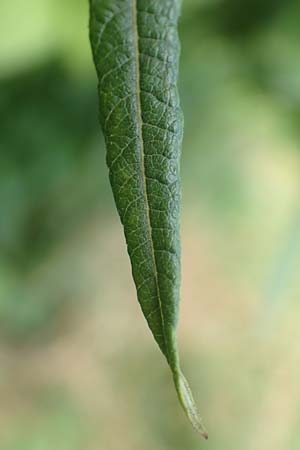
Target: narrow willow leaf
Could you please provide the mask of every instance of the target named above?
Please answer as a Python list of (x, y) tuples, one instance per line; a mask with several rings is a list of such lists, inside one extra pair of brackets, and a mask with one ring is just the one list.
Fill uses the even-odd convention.
[(180, 401), (193, 426), (202, 436), (207, 437), (196, 408), (189, 386), (180, 369), (176, 337), (180, 282), (180, 249), (179, 220), (181, 199), (179, 165), (183, 123), (177, 89), (179, 44), (177, 33), (177, 23), (180, 6), (179, 0), (90, 0), (90, 37), (99, 84), (100, 120), (106, 143), (110, 180), (117, 208), (123, 225), (139, 302), (153, 335), (170, 366)]

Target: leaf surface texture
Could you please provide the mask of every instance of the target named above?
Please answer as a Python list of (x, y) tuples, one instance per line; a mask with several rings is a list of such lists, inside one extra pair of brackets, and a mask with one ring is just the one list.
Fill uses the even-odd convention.
[(99, 85), (100, 121), (105, 138), (110, 179), (115, 201), (123, 226), (139, 303), (154, 337), (170, 366), (180, 401), (193, 426), (206, 438), (206, 433), (197, 412), (190, 389), (180, 369), (176, 337), (180, 288), (180, 243), (179, 226), (181, 197), (179, 163), (182, 139), (183, 121), (177, 88), (179, 45), (177, 30), (180, 1), (174, 0), (90, 0), (90, 36)]

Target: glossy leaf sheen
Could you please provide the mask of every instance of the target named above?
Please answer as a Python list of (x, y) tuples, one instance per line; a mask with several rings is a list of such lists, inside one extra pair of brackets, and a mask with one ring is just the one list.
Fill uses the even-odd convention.
[(180, 282), (180, 247), (179, 224), (181, 202), (179, 164), (183, 124), (177, 88), (179, 45), (177, 31), (177, 24), (180, 2), (176, 0), (90, 0), (90, 37), (99, 83), (100, 118), (106, 144), (110, 180), (117, 208), (123, 225), (139, 302), (149, 326), (172, 371), (177, 392), (181, 403), (192, 424), (203, 436), (207, 436), (197, 412), (190, 389), (180, 369), (176, 338)]

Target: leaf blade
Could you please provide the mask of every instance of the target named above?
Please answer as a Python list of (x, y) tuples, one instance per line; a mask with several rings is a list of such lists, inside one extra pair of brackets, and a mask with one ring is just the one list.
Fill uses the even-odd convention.
[(139, 302), (153, 335), (170, 366), (180, 401), (194, 428), (206, 437), (205, 431), (198, 414), (188, 385), (180, 370), (176, 336), (180, 285), (180, 241), (179, 228), (181, 195), (179, 165), (183, 123), (177, 87), (179, 44), (177, 33), (177, 24), (180, 2), (176, 0), (90, 0), (90, 36), (99, 82), (100, 117), (107, 148), (107, 160), (114, 197), (124, 230)]

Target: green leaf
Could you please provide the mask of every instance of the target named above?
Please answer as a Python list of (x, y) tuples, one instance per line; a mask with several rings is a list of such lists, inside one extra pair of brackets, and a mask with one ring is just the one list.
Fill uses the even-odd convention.
[(100, 119), (106, 143), (110, 180), (117, 208), (123, 225), (139, 302), (145, 317), (156, 341), (167, 360), (172, 372), (179, 399), (194, 428), (203, 436), (208, 437), (198, 414), (189, 386), (180, 369), (176, 336), (180, 283), (180, 245), (179, 224), (181, 195), (179, 165), (183, 124), (177, 88), (179, 46), (177, 29), (180, 1), (173, 0), (90, 0), (90, 37), (99, 84)]

